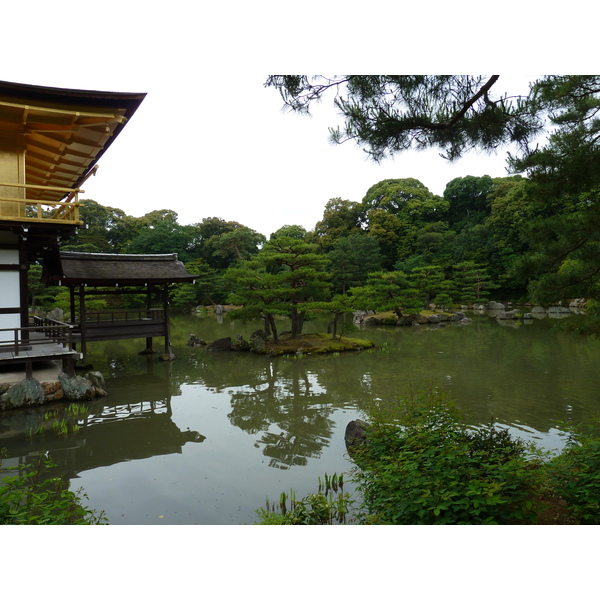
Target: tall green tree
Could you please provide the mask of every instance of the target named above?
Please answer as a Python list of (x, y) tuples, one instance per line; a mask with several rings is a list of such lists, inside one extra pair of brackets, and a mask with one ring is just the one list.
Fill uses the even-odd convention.
[(265, 236), (256, 231), (242, 225), (235, 223), (230, 231), (210, 237), (205, 244), (207, 248), (212, 249), (213, 256), (226, 259), (231, 263), (236, 260), (240, 261), (245, 260), (257, 253), (260, 247), (266, 240)]
[(382, 266), (382, 257), (377, 240), (373, 237), (356, 233), (346, 237), (339, 238), (335, 243), (332, 250), (326, 254), (331, 263), (330, 270), (332, 277), (332, 282), (337, 292), (344, 294), (352, 286), (356, 287), (365, 283), (369, 273), (380, 270)]
[(185, 263), (197, 257), (194, 249), (195, 229), (191, 226), (183, 226), (170, 220), (160, 221), (142, 230), (138, 236), (128, 244), (124, 250), (129, 253), (136, 254), (164, 254), (177, 253), (179, 259)]
[(284, 236), (304, 240), (306, 240), (308, 232), (303, 226), (299, 225), (284, 225), (270, 235), (270, 239), (275, 239), (275, 238)]
[[(438, 231), (446, 225), (442, 225), (448, 206), (448, 202), (430, 192), (426, 186), (414, 178), (384, 180), (370, 187), (362, 201), (363, 210), (365, 211), (369, 235), (373, 236), (379, 241), (385, 260), (385, 265), (389, 270), (397, 260), (403, 260), (420, 251), (416, 246), (419, 237), (432, 232), (435, 228), (434, 223), (439, 223)], [(421, 241), (426, 243), (426, 238), (422, 237)]]
[(229, 270), (228, 277), (236, 282), (236, 290), (231, 299), (244, 304), (244, 314), (261, 314), (274, 327), (272, 316), (286, 314), (291, 320), (291, 333), (293, 338), (301, 335), (307, 313), (317, 308), (323, 308), (323, 302), (329, 300), (330, 276), (326, 269), (328, 261), (324, 255), (317, 253), (317, 246), (296, 238), (281, 236), (267, 241), (255, 258), (242, 264), (239, 269)]
[(365, 218), (363, 206), (359, 203), (339, 198), (333, 198), (326, 203), (322, 219), (315, 226), (314, 231), (310, 233), (307, 241), (317, 243), (323, 252), (327, 252), (331, 250), (338, 239), (354, 234), (362, 232)]
[(242, 307), (230, 312), (231, 317), (238, 319), (263, 319), (265, 334), (272, 337), (276, 344), (279, 336), (276, 317), (289, 314), (289, 307), (282, 300), (281, 277), (277, 274), (268, 272), (258, 256), (253, 259), (232, 267), (225, 272), (224, 277), (230, 282), (233, 289), (229, 297), (229, 301)]
[(452, 292), (452, 286), (451, 281), (447, 279), (443, 269), (438, 265), (428, 265), (415, 268), (408, 276), (412, 286), (416, 290), (421, 300), (423, 309), (427, 309), (432, 301), (441, 304), (446, 304), (450, 299)]
[(350, 289), (350, 302), (353, 307), (360, 310), (393, 311), (399, 319), (408, 314), (417, 312), (421, 309), (418, 291), (411, 284), (410, 279), (401, 271), (379, 271), (370, 273), (364, 286), (358, 286)]
[(454, 265), (455, 298), (462, 303), (470, 304), (487, 299), (491, 290), (495, 289), (497, 286), (493, 284), (489, 275), (484, 267), (471, 261), (467, 261)]
[(449, 182), (444, 190), (443, 197), (448, 203), (447, 219), (450, 226), (455, 227), (459, 230), (467, 223), (472, 226), (482, 222), (490, 213), (488, 196), (494, 188), (494, 182), (490, 176), (485, 175), (481, 177), (468, 176), (456, 178)]

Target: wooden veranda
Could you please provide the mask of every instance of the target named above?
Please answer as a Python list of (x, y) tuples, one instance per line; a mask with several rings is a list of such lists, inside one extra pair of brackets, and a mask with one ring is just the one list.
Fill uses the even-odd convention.
[[(43, 282), (67, 286), (70, 291), (70, 324), (74, 326), (74, 341), (79, 345), (84, 361), (87, 353), (87, 344), (91, 342), (122, 339), (146, 338), (146, 351), (153, 352), (153, 338), (164, 337), (164, 354), (172, 356), (169, 315), (169, 290), (172, 284), (183, 283), (193, 283), (194, 278), (177, 258), (177, 254), (157, 255), (131, 255), (61, 252), (54, 256), (49, 256), (44, 264)], [(144, 309), (109, 311), (93, 311), (88, 308), (87, 299), (96, 295), (107, 295), (144, 294), (146, 299)]]
[(0, 367), (11, 367), (15, 365), (25, 365), (25, 378), (32, 378), (33, 364), (41, 362), (61, 360), (63, 371), (69, 375), (74, 376), (75, 361), (82, 359), (82, 355), (75, 350), (75, 327), (65, 323), (53, 322), (38, 319), (33, 327), (6, 329), (0, 330)]

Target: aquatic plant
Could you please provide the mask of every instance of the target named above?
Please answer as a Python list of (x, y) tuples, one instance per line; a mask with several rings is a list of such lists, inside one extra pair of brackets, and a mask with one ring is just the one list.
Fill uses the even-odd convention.
[(66, 419), (60, 419), (62, 420), (58, 420), (53, 423), (53, 429), (59, 436), (66, 437), (68, 434), (68, 423)]
[(46, 452), (35, 456), (29, 464), (16, 467), (11, 467), (7, 470), (16, 474), (3, 477), (0, 483), (0, 524), (62, 525), (67, 524), (105, 524), (107, 520), (104, 512), (97, 512), (82, 505), (82, 498), (87, 498), (80, 488), (76, 493), (69, 490), (68, 485), (62, 478), (51, 474), (57, 467)]
[(69, 416), (75, 417), (79, 418), (84, 416), (88, 413), (88, 409), (85, 405), (72, 403), (67, 408), (67, 412)]
[(291, 489), (289, 494), (282, 492), (279, 499), (279, 504), (271, 505), (267, 497), (266, 508), (262, 508), (257, 511), (260, 518), (259, 524), (266, 525), (324, 525), (343, 524), (347, 521), (351, 499), (350, 495), (342, 492), (343, 482), (343, 476), (335, 474), (331, 477), (325, 474), (323, 483), (320, 476), (318, 493), (308, 494), (299, 501), (296, 497), (296, 492)]

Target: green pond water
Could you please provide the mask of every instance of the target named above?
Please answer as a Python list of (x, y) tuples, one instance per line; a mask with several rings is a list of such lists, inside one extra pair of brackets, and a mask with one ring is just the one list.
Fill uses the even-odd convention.
[[(356, 328), (349, 319), (344, 325), (344, 335), (373, 339), (377, 349), (340, 355), (268, 358), (247, 353), (218, 353), (185, 346), (190, 333), (208, 341), (241, 333), (246, 339), (260, 324), (232, 322), (227, 318), (174, 314), (172, 320), (175, 361), (166, 363), (138, 354), (145, 346), (144, 339), (93, 344), (88, 359), (106, 378), (109, 396), (89, 402), (87, 417), (75, 419), (80, 431), (63, 439), (49, 429), (43, 437), (26, 434), (41, 425), (48, 410), (65, 408), (58, 404), (34, 410), (20, 410), (0, 415), (0, 446), (7, 449), (6, 465), (25, 463), (33, 452), (46, 449), (70, 480), (71, 490), (85, 489), (87, 506), (105, 512), (111, 524), (253, 524), (266, 498), (277, 500), (281, 492), (294, 489), (299, 497), (317, 490), (319, 476), (346, 473), (346, 482), (352, 467), (344, 443), (344, 429), (351, 419), (366, 418), (368, 408), (435, 386), (446, 391), (466, 413), (469, 425), (495, 424), (546, 449), (558, 450), (564, 446), (564, 421), (586, 421), (599, 413), (598, 371), (600, 342), (551, 330), (555, 320), (546, 318), (526, 323), (500, 322), (488, 315), (468, 313), (472, 324), (442, 327)], [(305, 332), (326, 330), (326, 321), (307, 322)]]

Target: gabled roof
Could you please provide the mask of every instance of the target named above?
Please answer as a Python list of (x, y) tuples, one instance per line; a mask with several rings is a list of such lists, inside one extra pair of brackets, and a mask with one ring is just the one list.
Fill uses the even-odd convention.
[(182, 262), (178, 260), (177, 254), (150, 255), (65, 252), (59, 252), (59, 261), (47, 261), (44, 265), (44, 273), (43, 280), (47, 283), (59, 283), (63, 285), (114, 286), (139, 286), (172, 283), (192, 283), (196, 277), (186, 270)]
[[(111, 144), (137, 109), (145, 97), (145, 93), (104, 92), (46, 87), (0, 81), (0, 133), (4, 135), (21, 134), (26, 151), (25, 184), (64, 188), (78, 188), (91, 172), (98, 160)], [(28, 197), (35, 200), (60, 201), (68, 194), (63, 191), (47, 189), (39, 190), (29, 188)]]

